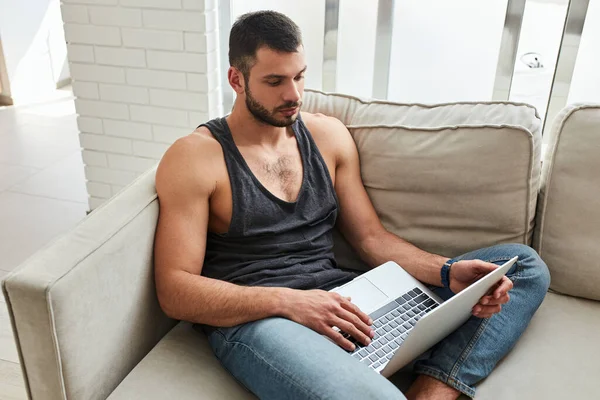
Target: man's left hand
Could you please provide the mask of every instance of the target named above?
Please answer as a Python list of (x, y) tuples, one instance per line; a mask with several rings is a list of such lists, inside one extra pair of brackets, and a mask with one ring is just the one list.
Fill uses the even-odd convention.
[[(463, 260), (455, 263), (451, 266), (450, 273), (450, 290), (455, 293), (458, 293), (498, 267), (497, 265), (479, 260)], [(473, 315), (482, 318), (488, 318), (501, 311), (502, 305), (508, 302), (510, 298), (508, 291), (512, 289), (513, 285), (512, 281), (504, 275), (501, 280), (490, 290), (489, 294), (482, 297), (477, 305), (473, 307)]]

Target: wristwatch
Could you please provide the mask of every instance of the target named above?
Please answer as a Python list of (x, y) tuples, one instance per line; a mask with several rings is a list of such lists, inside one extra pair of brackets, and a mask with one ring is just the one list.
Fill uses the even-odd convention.
[(449, 288), (450, 284), (450, 269), (453, 264), (459, 260), (451, 259), (447, 261), (446, 261), (442, 267), (441, 270), (441, 278), (442, 286), (446, 288)]

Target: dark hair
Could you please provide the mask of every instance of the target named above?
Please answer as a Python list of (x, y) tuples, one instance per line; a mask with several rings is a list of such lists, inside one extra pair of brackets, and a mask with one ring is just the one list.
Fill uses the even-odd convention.
[(256, 53), (258, 49), (264, 46), (277, 51), (286, 52), (296, 52), (298, 47), (302, 44), (302, 39), (299, 27), (288, 17), (283, 14), (273, 11), (258, 11), (245, 14), (239, 17), (232, 27), (229, 40), (229, 64), (241, 71), (246, 81), (249, 75), (249, 71), (256, 59)]

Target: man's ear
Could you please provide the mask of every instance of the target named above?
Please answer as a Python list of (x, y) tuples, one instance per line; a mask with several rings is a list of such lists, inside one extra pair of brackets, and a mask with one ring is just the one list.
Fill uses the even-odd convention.
[(245, 80), (243, 75), (241, 71), (234, 67), (230, 67), (228, 71), (228, 80), (230, 85), (237, 94), (243, 94), (245, 91)]

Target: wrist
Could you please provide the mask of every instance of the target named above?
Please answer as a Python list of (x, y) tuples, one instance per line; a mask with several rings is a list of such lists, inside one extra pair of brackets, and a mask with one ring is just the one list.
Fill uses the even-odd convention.
[(271, 315), (285, 318), (290, 319), (291, 313), (294, 307), (293, 304), (293, 296), (295, 291), (291, 289), (287, 288), (272, 288), (273, 291), (271, 299), (272, 299), (271, 306)]
[(454, 259), (447, 259), (444, 263), (441, 268), (440, 273), (441, 286), (449, 289), (450, 287), (451, 281), (450, 283), (451, 269), (452, 265), (458, 261)]
[(443, 287), (443, 285), (441, 277), (441, 270), (446, 262), (450, 261), (452, 259), (447, 257), (441, 256), (437, 256), (434, 262), (436, 267), (435, 272), (435, 280), (430, 284), (432, 284), (439, 287)]

